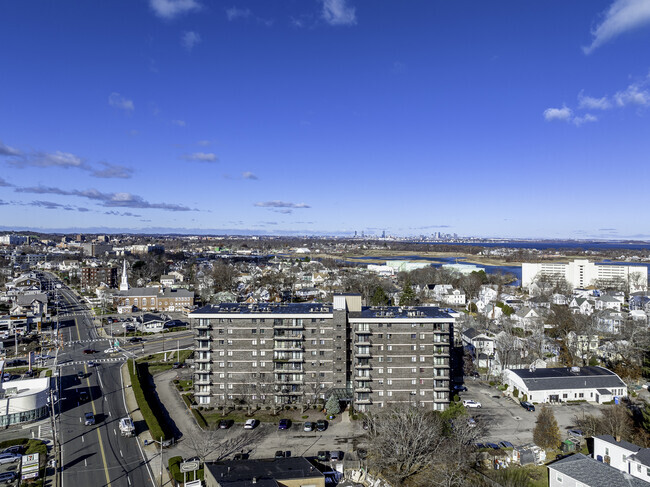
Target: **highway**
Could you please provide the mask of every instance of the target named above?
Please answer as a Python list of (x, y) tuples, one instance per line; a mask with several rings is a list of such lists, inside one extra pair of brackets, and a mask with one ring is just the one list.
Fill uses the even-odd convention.
[[(94, 327), (90, 310), (69, 290), (62, 285), (58, 292), (61, 299), (60, 314), (64, 316), (60, 321), (61, 336), (67, 343), (57, 354), (57, 368), (60, 374), (59, 391), (60, 414), (56, 426), (57, 433), (61, 446), (61, 485), (65, 487), (99, 486), (122, 487), (155, 485), (150, 471), (135, 437), (121, 437), (119, 429), (119, 419), (127, 415), (123, 395), (120, 368), (126, 358), (125, 353), (109, 354), (103, 353), (109, 346), (109, 339), (100, 339)], [(91, 411), (96, 417), (96, 425), (84, 425), (84, 415)], [(87, 391), (90, 399), (80, 403), (79, 391)], [(45, 275), (50, 287), (58, 283), (51, 275)], [(98, 353), (84, 354), (84, 349), (95, 349)], [(136, 430), (140, 431), (144, 426), (136, 424)], [(90, 361), (96, 362), (96, 366), (89, 366)], [(65, 314), (73, 315), (66, 319)]]

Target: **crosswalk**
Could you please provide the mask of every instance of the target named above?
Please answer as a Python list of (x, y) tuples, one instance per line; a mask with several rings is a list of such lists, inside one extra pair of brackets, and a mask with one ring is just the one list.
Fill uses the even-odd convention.
[(124, 356), (120, 356), (118, 357), (105, 358), (90, 360), (73, 361), (60, 364), (61, 368), (62, 367), (87, 364), (91, 362), (95, 364), (106, 363), (110, 363), (123, 362), (128, 359)]
[(64, 342), (64, 345), (69, 345), (80, 344), (89, 343), (104, 342), (111, 341), (111, 339), (107, 337), (107, 338), (86, 339), (84, 340), (76, 340)]

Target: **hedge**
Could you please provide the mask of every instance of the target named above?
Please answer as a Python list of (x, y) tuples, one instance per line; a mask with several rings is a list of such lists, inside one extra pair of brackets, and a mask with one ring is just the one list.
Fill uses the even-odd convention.
[[(183, 458), (180, 456), (176, 456), (169, 459), (168, 467), (171, 475), (178, 484), (183, 485), (184, 475), (180, 470), (180, 465), (183, 461)], [(204, 470), (202, 466), (197, 472), (197, 479), (204, 480)], [(188, 479), (192, 479), (192, 473), (187, 473)]]
[(208, 429), (208, 424), (206, 420), (199, 410), (191, 407), (191, 401), (187, 394), (182, 394), (181, 396), (184, 402), (195, 418), (200, 428), (204, 429)]
[(5, 449), (11, 446), (27, 444), (29, 440), (28, 438), (18, 438), (16, 439), (11, 439), (0, 442), (0, 449)]
[(157, 416), (155, 412), (159, 412), (159, 403), (157, 398), (153, 395), (147, 382), (144, 387), (141, 381), (140, 373), (144, 367), (146, 370), (146, 365), (136, 364), (137, 367), (135, 375), (133, 372), (133, 359), (127, 360), (127, 367), (130, 375), (132, 387), (139, 408), (142, 414), (153, 439), (157, 440), (161, 438), (170, 439), (172, 435), (168, 434), (158, 420), (158, 416), (162, 417), (161, 413)]

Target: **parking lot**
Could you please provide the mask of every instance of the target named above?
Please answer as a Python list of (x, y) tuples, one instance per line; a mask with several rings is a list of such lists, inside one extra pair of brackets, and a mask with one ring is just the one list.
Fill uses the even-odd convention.
[[(20, 461), (16, 461), (18, 462), (0, 464), (0, 479), (4, 479), (3, 474), (10, 472), (14, 473), (16, 477), (16, 481), (6, 483), (7, 486), (13, 486), (18, 484), (18, 480), (20, 469)], [(0, 481), (5, 486), (5, 480), (0, 480)]]
[[(479, 422), (484, 423), (487, 428), (487, 434), (482, 440), (491, 442), (508, 441), (516, 445), (531, 443), (533, 439), (533, 431), (541, 405), (536, 405), (536, 412), (528, 411), (519, 405), (519, 402), (507, 397), (503, 397), (501, 392), (497, 389), (478, 382), (469, 382), (465, 384), (469, 391), (460, 393), (461, 400), (470, 399), (481, 403), (482, 407), (478, 409), (468, 409), (468, 413)], [(597, 414), (602, 410), (603, 406), (585, 403), (571, 404), (551, 405), (560, 430), (564, 438), (567, 431), (575, 426), (575, 417), (590, 414)]]
[(291, 456), (316, 456), (318, 451), (325, 450), (329, 451), (340, 450), (347, 452), (352, 451), (360, 441), (359, 437), (363, 431), (360, 421), (355, 422), (348, 422), (330, 423), (327, 429), (322, 432), (315, 431), (303, 432), (303, 423), (293, 423), (288, 430), (279, 430), (277, 424), (262, 423), (252, 430), (244, 430), (241, 424), (236, 424), (228, 429), (217, 431), (224, 440), (233, 439), (241, 435), (249, 435), (256, 440), (242, 449), (252, 458), (269, 458), (274, 456), (275, 452), (279, 450), (291, 452)]

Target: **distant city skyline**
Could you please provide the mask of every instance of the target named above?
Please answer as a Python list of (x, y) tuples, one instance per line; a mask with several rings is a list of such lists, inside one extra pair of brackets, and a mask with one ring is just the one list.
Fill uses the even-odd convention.
[(3, 2), (0, 6), (0, 44), (3, 56), (0, 98), (0, 229), (43, 231), (290, 235), (341, 235), (410, 236), (443, 233), (490, 238), (599, 239), (650, 239), (650, 233), (637, 214), (647, 205), (650, 87), (650, 4), (649, 0), (503, 1), (454, 1), (377, 2), (372, 0), (252, 1), (162, 0), (69, 2)]

